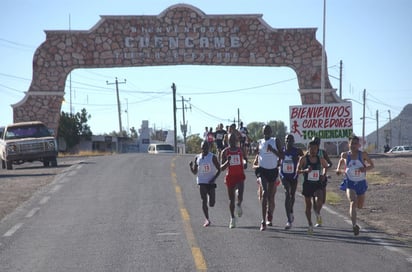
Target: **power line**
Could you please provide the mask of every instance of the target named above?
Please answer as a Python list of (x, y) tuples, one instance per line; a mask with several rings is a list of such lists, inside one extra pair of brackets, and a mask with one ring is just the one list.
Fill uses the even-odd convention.
[(229, 93), (246, 91), (249, 90), (262, 88), (270, 86), (276, 85), (294, 80), (296, 80), (296, 77), (293, 78), (284, 80), (272, 83), (261, 85), (244, 88), (230, 90), (224, 91), (215, 91), (191, 93), (184, 93), (187, 95), (201, 95), (218, 94)]

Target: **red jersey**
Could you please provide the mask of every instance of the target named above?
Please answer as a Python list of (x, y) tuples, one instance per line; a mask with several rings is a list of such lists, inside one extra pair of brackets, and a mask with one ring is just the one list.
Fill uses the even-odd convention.
[(227, 169), (226, 178), (225, 176), (227, 186), (233, 186), (236, 184), (245, 180), (243, 156), (242, 152), (240, 148), (238, 148), (234, 151), (230, 151), (230, 147), (226, 149), (226, 157), (231, 157), (230, 160), (230, 164)]

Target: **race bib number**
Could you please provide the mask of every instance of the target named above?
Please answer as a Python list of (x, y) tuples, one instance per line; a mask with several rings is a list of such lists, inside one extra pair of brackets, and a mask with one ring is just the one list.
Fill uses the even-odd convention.
[(352, 181), (358, 181), (362, 180), (366, 178), (366, 176), (365, 172), (360, 171), (360, 169), (358, 168), (350, 168), (347, 173), (347, 174)]
[(209, 164), (201, 164), (203, 165), (199, 165), (199, 172), (203, 174), (208, 173), (211, 171), (211, 165)]
[(294, 166), (293, 162), (284, 162), (282, 166), (282, 169), (283, 173), (290, 174), (294, 173)]
[(231, 166), (236, 165), (241, 165), (242, 163), (240, 159), (240, 155), (236, 154), (237, 155), (231, 155), (230, 162), (230, 164)]
[(308, 173), (308, 180), (311, 181), (319, 181), (320, 177), (320, 170), (312, 170), (312, 171)]

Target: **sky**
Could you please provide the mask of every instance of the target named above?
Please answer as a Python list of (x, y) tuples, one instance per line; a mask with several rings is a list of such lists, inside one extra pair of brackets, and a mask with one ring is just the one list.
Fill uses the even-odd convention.
[[(110, 133), (119, 129), (117, 102), (115, 85), (110, 84), (118, 77), (122, 124), (124, 129), (141, 127), (142, 120), (148, 120), (151, 128), (166, 130), (173, 129), (173, 99), (171, 86), (175, 82), (177, 97), (177, 118), (178, 136), (182, 136), (179, 125), (183, 123), (183, 112), (188, 126), (188, 135), (198, 133), (203, 136), (204, 126), (215, 128), (220, 122), (227, 126), (239, 118), (245, 125), (251, 122), (283, 121), (289, 128), (289, 105), (302, 105), (296, 74), (292, 69), (286, 67), (175, 66), (132, 67), (104, 69), (77, 69), (71, 72), (71, 91), (68, 81), (65, 90), (65, 101), (62, 106), (62, 111), (69, 112), (71, 103), (73, 113), (80, 112), (84, 107), (91, 116), (88, 122), (94, 134)], [(362, 134), (362, 92), (366, 90), (365, 136), (376, 130), (376, 111), (378, 111), (380, 127), (398, 115), (407, 104), (412, 103), (411, 65), (412, 61), (412, 0), (326, 0), (325, 45), (329, 78), (334, 89), (339, 89), (340, 60), (342, 64), (342, 97), (353, 101), (353, 116), (354, 134)], [(34, 52), (45, 40), (45, 30), (90, 30), (99, 20), (101, 15), (157, 15), (172, 5), (183, 3), (193, 5), (208, 15), (225, 14), (262, 14), (264, 19), (272, 28), (317, 28), (316, 39), (323, 44), (323, 0), (279, 0), (193, 1), (82, 0), (2, 0), (0, 6), (2, 13), (0, 20), (0, 125), (6, 125), (13, 122), (12, 104), (20, 102), (29, 88), (32, 78), (32, 63)]]

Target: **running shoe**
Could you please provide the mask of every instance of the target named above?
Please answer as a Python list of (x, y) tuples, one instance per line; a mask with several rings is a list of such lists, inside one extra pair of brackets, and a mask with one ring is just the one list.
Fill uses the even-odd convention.
[(287, 230), (291, 229), (292, 225), (292, 223), (291, 222), (287, 222), (285, 228), (285, 230)]
[(313, 227), (311, 224), (308, 228), (308, 231), (307, 231), (309, 235), (312, 235), (313, 233)]
[(203, 225), (203, 227), (208, 227), (211, 223), (211, 221), (207, 219), (205, 219), (205, 221)]
[(241, 206), (242, 205), (237, 205), (236, 208), (236, 212), (238, 217), (241, 217), (243, 213)]
[(266, 223), (263, 221), (261, 222), (260, 231), (264, 231), (266, 228)]
[(236, 219), (235, 218), (231, 218), (230, 221), (229, 228), (235, 228), (236, 226), (236, 221), (235, 223)]
[(322, 225), (322, 219), (321, 215), (316, 215), (317, 220), (317, 224), (316, 222), (315, 227), (321, 227)]
[(266, 224), (268, 226), (273, 226), (273, 225), (271, 221), (267, 221)]
[(358, 236), (360, 231), (360, 227), (358, 225), (354, 225), (356, 226), (353, 226), (353, 231), (355, 236)]

